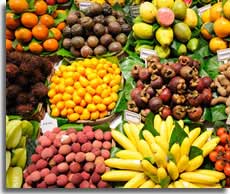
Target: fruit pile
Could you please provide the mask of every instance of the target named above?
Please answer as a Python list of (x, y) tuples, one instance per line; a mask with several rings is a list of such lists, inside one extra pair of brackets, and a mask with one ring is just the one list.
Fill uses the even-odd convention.
[[(146, 40), (150, 40), (154, 39), (154, 46), (157, 41), (157, 45), (153, 48), (153, 44), (148, 43), (147, 45), (144, 43), (137, 44), (135, 50), (137, 50), (141, 47), (146, 47), (155, 50), (160, 58), (166, 58), (170, 56), (176, 56), (183, 55), (187, 54), (187, 48), (190, 53), (192, 53), (198, 49), (199, 45), (199, 38), (192, 37), (192, 31), (198, 24), (198, 17), (196, 12), (192, 9), (187, 7), (185, 3), (181, 0), (171, 1), (160, 1), (160, 0), (153, 3), (145, 2), (140, 5), (140, 16), (136, 18), (134, 23), (133, 28), (134, 37), (138, 40), (144, 39)], [(158, 24), (159, 27), (154, 27), (153, 23), (154, 24)], [(177, 43), (177, 48), (173, 47)], [(177, 41), (175, 44), (175, 39)]]
[[(28, 2), (25, 0), (17, 1), (19, 0), (9, 0), (8, 3), (10, 11), (6, 13), (6, 50), (10, 51), (14, 49), (18, 51), (26, 51), (28, 50), (32, 53), (36, 54), (40, 54), (43, 50), (49, 52), (53, 52), (58, 50), (59, 46), (58, 42), (62, 37), (62, 31), (65, 26), (64, 20), (66, 15), (66, 12), (62, 10), (56, 10), (53, 15), (48, 14), (48, 6), (46, 2), (42, 0), (36, 1), (33, 6), (34, 12), (29, 11), (30, 8)], [(60, 20), (61, 16), (64, 19)]]
[(203, 23), (204, 23), (201, 29), (201, 33), (205, 39), (210, 40), (209, 45), (210, 50), (214, 53), (215, 53), (219, 50), (223, 49), (230, 48), (230, 44), (229, 40), (227, 40), (230, 36), (230, 0), (226, 0), (224, 4), (221, 2), (215, 3), (217, 4), (212, 5), (212, 7), (204, 12), (201, 16)]
[(29, 121), (25, 120), (9, 120), (8, 116), (6, 116), (6, 149), (7, 147), (6, 154), (6, 187), (9, 188), (21, 188), (23, 181), (23, 170), (25, 167), (27, 160), (27, 148), (26, 150), (27, 137), (32, 137), (33, 133), (35, 133), (33, 126)]
[(76, 5), (77, 5), (82, 2), (93, 2), (98, 3), (102, 5), (106, 3), (110, 4), (112, 6), (116, 4), (118, 4), (122, 6), (126, 5), (125, 4), (125, 1), (123, 0), (74, 0)]
[(7, 53), (7, 61), (5, 69), (6, 73), (6, 108), (7, 114), (15, 114), (24, 116), (29, 117), (33, 114), (37, 107), (39, 103), (42, 103), (47, 95), (48, 89), (44, 84), (48, 75), (50, 74), (53, 67), (53, 64), (51, 60), (45, 57), (38, 56), (28, 53), (24, 53), (16, 51), (12, 51), (14, 52)]
[(23, 188), (54, 188), (58, 187), (67, 188), (105, 188), (110, 187), (109, 184), (101, 179), (101, 174), (111, 169), (105, 166), (104, 159), (108, 159), (110, 157), (111, 141), (111, 131), (104, 132), (98, 128), (95, 132), (90, 126), (85, 126), (83, 131), (78, 132), (74, 129), (69, 129), (65, 131), (61, 131), (60, 128), (56, 128), (51, 131), (46, 131), (43, 135), (39, 137), (36, 149), (36, 153), (31, 156), (32, 163), (28, 166), (24, 172), (25, 184), (24, 182)]
[(120, 74), (120, 70), (118, 65), (108, 61), (104, 59), (99, 59), (93, 58), (91, 59), (86, 59), (82, 61), (74, 61), (70, 66), (61, 65), (51, 78), (51, 82), (50, 87), (48, 94), (51, 105), (51, 116), (58, 117), (58, 116), (67, 117), (69, 121), (73, 122), (79, 120), (96, 120), (100, 118), (103, 118), (108, 115), (115, 106), (118, 99), (118, 92), (120, 88), (122, 78)]
[(220, 142), (212, 152), (210, 152), (209, 157), (210, 160), (215, 163), (215, 168), (217, 171), (224, 172), (227, 178), (226, 177), (226, 182), (225, 187), (230, 187), (230, 137), (229, 132), (226, 128), (222, 127), (217, 129), (216, 134), (220, 139)]
[[(164, 122), (158, 114), (154, 118), (154, 128), (156, 129), (157, 135), (154, 136), (149, 130), (141, 129), (143, 126), (128, 123), (124, 124), (124, 129), (125, 135), (116, 130), (112, 130), (112, 138), (124, 149), (116, 153), (116, 158), (111, 158), (104, 161), (106, 165), (114, 169), (103, 174), (102, 176), (102, 180), (107, 181), (119, 181), (126, 182), (123, 187), (126, 188), (188, 188), (221, 188), (220, 181), (225, 178), (225, 174), (213, 170), (199, 169), (204, 162), (204, 158), (213, 150), (214, 150), (220, 139), (219, 137), (215, 137), (211, 138), (212, 131), (201, 132), (200, 128), (189, 129), (182, 121), (180, 125), (169, 116)], [(182, 139), (174, 139), (175, 132), (180, 128), (181, 132), (180, 134)], [(192, 153), (194, 149), (200, 150), (200, 154), (193, 155)], [(140, 137), (139, 133), (142, 133), (143, 138)]]
[(127, 42), (127, 36), (131, 30), (131, 27), (126, 23), (124, 13), (120, 11), (114, 11), (110, 5), (106, 4), (101, 5), (97, 3), (92, 3), (84, 12), (76, 11), (70, 12), (66, 20), (68, 25), (64, 28), (63, 33), (64, 38), (63, 43), (63, 47), (71, 52), (73, 56), (86, 58), (94, 55), (96, 56), (105, 54), (108, 51), (112, 53), (118, 53), (122, 50), (122, 46)]
[(46, 0), (46, 3), (49, 5), (54, 5), (59, 4), (57, 5), (61, 4), (59, 5), (65, 4), (71, 2), (70, 0)]
[(203, 113), (203, 108), (210, 105), (212, 98), (212, 79), (206, 76), (201, 78), (198, 74), (200, 63), (187, 56), (180, 56), (177, 62), (164, 64), (160, 63), (159, 57), (153, 56), (149, 56), (147, 59), (147, 67), (142, 67), (139, 65), (134, 65), (131, 73), (136, 82), (136, 88), (131, 91), (131, 99), (128, 103), (128, 109), (141, 114), (143, 120), (151, 110), (154, 113), (160, 112), (161, 116), (165, 118), (171, 114), (177, 120), (184, 119), (187, 115), (190, 120), (195, 121), (199, 121)]

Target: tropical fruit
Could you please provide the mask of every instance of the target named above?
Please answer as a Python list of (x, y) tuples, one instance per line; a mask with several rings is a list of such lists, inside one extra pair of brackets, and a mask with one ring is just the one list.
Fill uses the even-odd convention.
[(6, 188), (21, 188), (21, 187), (23, 180), (23, 176), (22, 169), (19, 167), (10, 167), (7, 172), (6, 179)]
[(206, 27), (206, 25), (209, 25), (209, 23), (204, 23), (201, 28), (201, 33), (204, 38), (208, 40), (210, 40), (212, 38), (212, 34), (210, 34)]
[(11, 152), (10, 151), (6, 151), (6, 173), (10, 165), (11, 161)]
[(230, 19), (230, 0), (226, 1), (223, 7), (223, 11), (224, 15), (227, 19)]
[(193, 52), (198, 49), (199, 44), (199, 40), (197, 38), (193, 38), (188, 41), (187, 45), (188, 51), (189, 49), (192, 53)]
[(6, 127), (6, 146), (9, 150), (11, 148), (15, 148), (19, 142), (21, 138), (22, 132), (21, 125), (21, 121), (17, 120), (11, 120), (13, 121), (9, 121), (8, 125)]
[(156, 5), (158, 9), (161, 8), (165, 7), (170, 8), (172, 8), (174, 3), (174, 0), (155, 0)]
[(186, 15), (186, 11), (187, 7), (185, 3), (183, 2), (185, 1), (180, 0), (176, 0), (172, 8), (173, 11), (175, 15), (175, 18), (178, 19), (182, 20), (184, 19)]
[(188, 41), (189, 40), (190, 40), (192, 34), (190, 29), (188, 25), (182, 22), (175, 24), (173, 30), (176, 38), (180, 41), (184, 43)]
[(173, 24), (175, 17), (175, 16), (172, 10), (168, 8), (160, 8), (157, 12), (156, 19), (157, 17), (157, 22), (162, 26), (167, 27), (171, 25), (172, 24)]
[(157, 29), (156, 33), (156, 37), (157, 41), (162, 45), (160, 46), (166, 47), (170, 45), (172, 43), (173, 39), (173, 32), (172, 28), (168, 27), (161, 27)]
[(210, 22), (210, 9), (209, 9), (205, 11), (201, 14), (201, 18), (203, 23)]
[(215, 33), (218, 37), (223, 38), (228, 37), (226, 36), (230, 35), (230, 21), (223, 17), (221, 17), (217, 19), (214, 23), (213, 28)]
[(184, 20), (184, 24), (185, 22), (189, 27), (193, 29), (194, 28), (197, 26), (198, 22), (198, 17), (196, 13), (193, 9), (188, 8), (186, 11), (186, 15)]
[(140, 7), (140, 16), (144, 22), (149, 23), (153, 23), (155, 19), (157, 11), (156, 7), (151, 3), (149, 2), (145, 2), (141, 4)]
[(154, 49), (156, 51), (157, 55), (158, 56), (163, 59), (169, 57), (171, 51), (169, 47), (163, 47), (159, 45), (156, 45)]
[(219, 18), (220, 18), (222, 14), (222, 9), (223, 11), (222, 6), (222, 2), (219, 2), (215, 4), (210, 8), (210, 21), (214, 22), (215, 21)]
[(137, 38), (146, 39), (151, 39), (153, 36), (153, 29), (152, 25), (147, 24), (142, 22), (134, 24), (132, 28), (134, 32), (135, 36), (139, 37)]
[(222, 39), (218, 37), (215, 37), (211, 39), (209, 43), (209, 47), (212, 52), (215, 53), (217, 52), (217, 50), (225, 49), (229, 46), (227, 46), (227, 42)]
[(16, 13), (21, 13), (28, 9), (29, 7), (29, 5), (27, 1), (25, 0), (9, 0), (8, 4), (9, 3), (10, 10), (11, 9)]

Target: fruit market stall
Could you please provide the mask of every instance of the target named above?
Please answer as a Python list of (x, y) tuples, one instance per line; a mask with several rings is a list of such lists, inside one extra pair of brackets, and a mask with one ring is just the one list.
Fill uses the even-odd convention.
[(20, 188), (24, 189), (39, 188), (111, 188), (225, 188), (230, 187), (230, 126), (230, 0), (216, 1), (160, 0), (148, 1), (128, 0), (124, 1), (102, 0), (6, 0), (6, 75), (6, 95), (5, 178), (5, 188)]

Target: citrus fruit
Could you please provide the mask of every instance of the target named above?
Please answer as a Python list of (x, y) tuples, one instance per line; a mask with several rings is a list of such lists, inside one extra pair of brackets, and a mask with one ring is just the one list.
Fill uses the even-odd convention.
[(230, 0), (229, 0), (226, 2), (225, 3), (223, 7), (223, 11), (224, 15), (227, 19), (230, 19)]
[(58, 48), (58, 41), (55, 39), (49, 39), (45, 41), (44, 40), (43, 46), (46, 51), (52, 52), (57, 50)]
[(46, 13), (48, 7), (46, 2), (42, 0), (38, 0), (37, 2), (36, 0), (34, 7), (35, 5), (35, 13), (38, 15), (42, 15)]
[(48, 36), (48, 29), (45, 25), (41, 24), (37, 24), (37, 25), (33, 27), (32, 32), (33, 36), (38, 40), (45, 40)]
[(47, 14), (45, 14), (41, 16), (40, 19), (40, 23), (48, 27), (49, 28), (50, 28), (54, 25), (54, 21), (53, 17)]
[(228, 37), (226, 36), (230, 35), (230, 21), (223, 17), (221, 17), (217, 19), (214, 23), (213, 28), (215, 33), (218, 37), (223, 38)]
[(16, 39), (20, 42), (25, 43), (29, 42), (32, 38), (32, 34), (30, 30), (26, 28), (19, 28), (21, 29), (17, 29), (15, 32), (15, 35)]
[(19, 19), (15, 19), (15, 14), (13, 13), (8, 13), (10, 12), (6, 13), (6, 27), (12, 30), (15, 30), (19, 25), (20, 27), (20, 20)]
[(219, 2), (215, 4), (210, 8), (210, 21), (214, 22), (215, 21), (219, 18), (221, 17), (222, 11), (222, 2)]
[(211, 39), (209, 43), (209, 47), (212, 52), (215, 53), (218, 51), (216, 50), (226, 49), (227, 47), (227, 42), (222, 39), (218, 37), (215, 37)]
[(9, 3), (10, 10), (11, 9), (16, 13), (21, 13), (28, 9), (29, 7), (29, 5), (27, 1), (25, 0), (9, 0), (8, 4)]
[(7, 51), (11, 51), (13, 49), (12, 46), (12, 41), (8, 39), (6, 39), (6, 49)]
[(210, 9), (209, 9), (205, 11), (204, 11), (201, 16), (202, 21), (203, 23), (210, 22)]
[(25, 27), (30, 28), (35, 27), (33, 26), (37, 25), (38, 21), (38, 18), (36, 14), (27, 12), (25, 13), (23, 13), (21, 17), (21, 22)]
[(43, 48), (39, 43), (35, 42), (31, 42), (29, 45), (29, 49), (32, 53), (37, 54), (41, 53), (43, 49)]

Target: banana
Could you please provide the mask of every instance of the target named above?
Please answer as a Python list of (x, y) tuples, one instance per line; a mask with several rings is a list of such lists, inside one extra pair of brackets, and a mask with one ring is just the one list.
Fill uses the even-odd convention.
[(158, 184), (153, 187), (155, 188), (160, 188), (162, 187)]
[(185, 125), (184, 130), (188, 135), (189, 133), (189, 128), (190, 127), (186, 126)]
[(163, 149), (157, 144), (156, 143), (152, 143), (151, 145), (151, 149), (154, 154), (154, 159), (158, 167), (166, 167), (167, 165), (167, 156)]
[(171, 182), (168, 186), (168, 188), (175, 188), (173, 182)]
[(134, 139), (135, 139), (136, 145), (138, 145), (138, 141), (140, 140), (139, 135), (140, 131), (135, 124), (131, 123), (130, 124), (130, 131)]
[(144, 157), (149, 157), (153, 160), (154, 160), (154, 156), (148, 144), (145, 140), (141, 139), (143, 140), (139, 140), (138, 145), (138, 150), (142, 155)]
[(138, 174), (141, 174), (139, 173), (134, 171), (124, 170), (114, 170), (106, 172), (101, 176), (102, 180), (107, 181), (128, 181), (134, 177)]
[(133, 143), (124, 135), (120, 132), (116, 130), (112, 130), (111, 133), (114, 140), (125, 149), (128, 150), (137, 151), (137, 150)]
[(225, 174), (224, 173), (213, 170), (203, 169), (199, 169), (193, 172), (195, 172), (201, 174), (207, 175), (208, 176), (212, 176), (218, 179), (219, 180), (225, 179)]
[(154, 118), (154, 127), (157, 131), (158, 132), (160, 133), (160, 128), (162, 120), (162, 119), (158, 113)]
[(135, 139), (131, 131), (131, 129), (130, 124), (126, 123), (125, 123), (123, 127), (125, 133), (128, 138), (132, 143), (133, 145), (137, 146), (136, 143)]
[(214, 184), (218, 182), (219, 180), (215, 177), (202, 174), (201, 174), (194, 172), (186, 172), (181, 174), (180, 173), (180, 178), (186, 181), (194, 183), (207, 184)]
[(190, 131), (188, 135), (190, 140), (191, 145), (194, 141), (199, 135), (201, 131), (201, 128), (199, 127), (196, 128)]
[(223, 187), (219, 184), (211, 184), (209, 185), (205, 184), (201, 184), (195, 183), (197, 184), (192, 184), (199, 187), (200, 188), (221, 188)]
[(166, 168), (160, 167), (157, 169), (157, 176), (159, 180), (160, 181), (167, 177), (167, 173), (165, 169)]
[(154, 188), (155, 184), (155, 183), (150, 179), (148, 180), (139, 187), (140, 188)]
[(185, 137), (182, 143), (181, 144), (180, 151), (181, 149), (181, 155), (185, 155), (188, 156), (190, 151), (190, 147), (191, 147), (190, 141), (188, 137)]
[(120, 150), (122, 151), (118, 151), (116, 154), (116, 157), (122, 159), (127, 159), (142, 160), (143, 158), (143, 157), (140, 153), (136, 151), (126, 150)]
[(143, 171), (142, 167), (141, 162), (140, 160), (136, 160), (122, 159), (115, 158), (112, 158), (105, 160), (105, 164), (108, 166), (112, 168), (124, 169), (128, 170)]
[(144, 160), (141, 161), (141, 163), (143, 170), (152, 174), (155, 175), (157, 174), (157, 168), (150, 163), (149, 161), (144, 159)]
[(196, 139), (192, 144), (192, 146), (195, 146), (199, 148), (203, 148), (202, 147), (207, 141), (210, 136), (211, 136), (212, 132), (213, 131), (208, 130), (208, 131), (203, 132), (200, 136), (196, 138)]
[(204, 144), (202, 148), (201, 148), (203, 152), (203, 156), (205, 157), (213, 150), (214, 150), (218, 143), (219, 143), (220, 139), (219, 137), (216, 137), (212, 139)]
[(182, 156), (181, 157), (179, 161), (178, 160), (177, 166), (179, 173), (183, 172), (188, 166), (189, 162), (189, 157), (185, 155), (184, 155)]
[(169, 161), (167, 165), (167, 170), (169, 174), (169, 176), (173, 179), (171, 180), (176, 180), (179, 176), (178, 168), (177, 167), (175, 163), (171, 161)]
[(168, 116), (166, 119), (166, 122), (165, 120), (167, 128), (168, 140), (170, 140), (172, 131), (173, 131), (174, 123), (172, 116)]
[(179, 120), (178, 123), (182, 129), (183, 127), (184, 129), (184, 121), (183, 120)]
[(124, 188), (137, 188), (147, 181), (147, 178), (144, 173), (140, 173), (138, 174), (127, 182), (124, 186)]
[(164, 140), (165, 141), (167, 142), (168, 145), (168, 136), (167, 132), (168, 134), (167, 127), (165, 121), (163, 121), (161, 122), (160, 131), (160, 135)]
[(143, 123), (140, 123), (136, 124), (136, 125), (139, 130), (140, 132), (144, 126), (144, 124)]
[(149, 146), (156, 141), (155, 140), (155, 139), (151, 132), (150, 132), (147, 130), (143, 130), (143, 134), (142, 132), (144, 138), (149, 145)]
[(198, 155), (200, 156), (197, 156), (188, 162), (188, 166), (185, 170), (185, 171), (190, 172), (195, 170), (199, 168), (202, 164), (204, 159), (202, 155)]
[(185, 188), (181, 181), (175, 181), (174, 184), (175, 188)]
[(180, 145), (178, 143), (174, 143), (171, 148), (170, 151), (170, 152), (174, 157), (174, 158), (176, 161), (177, 164), (181, 156)]
[(169, 144), (167, 143), (165, 143), (165, 141), (162, 136), (155, 136), (155, 141), (162, 149), (165, 153), (168, 153), (168, 148)]
[(181, 179), (178, 181), (181, 182), (183, 184), (184, 188), (201, 188), (195, 184), (185, 181)]

